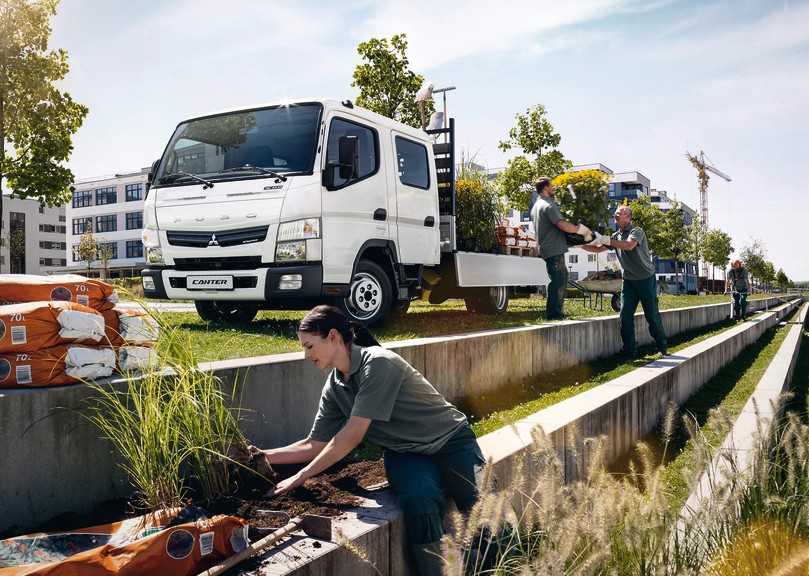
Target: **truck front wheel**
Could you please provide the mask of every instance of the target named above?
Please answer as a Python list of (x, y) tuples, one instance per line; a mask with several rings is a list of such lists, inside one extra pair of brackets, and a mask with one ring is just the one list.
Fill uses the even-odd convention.
[(356, 321), (368, 326), (378, 324), (386, 318), (393, 304), (393, 291), (389, 277), (379, 265), (369, 260), (361, 260), (358, 265), (350, 284), (348, 296), (339, 300), (338, 304), (350, 320)]
[(223, 324), (242, 324), (251, 322), (255, 317), (258, 311), (258, 305), (249, 302), (229, 301), (208, 301), (196, 300), (195, 307), (200, 317), (207, 322)]

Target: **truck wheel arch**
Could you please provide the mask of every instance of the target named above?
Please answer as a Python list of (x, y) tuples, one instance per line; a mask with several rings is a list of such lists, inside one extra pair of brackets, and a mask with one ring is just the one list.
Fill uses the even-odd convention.
[(383, 268), (388, 274), (394, 293), (399, 285), (399, 280), (397, 272), (398, 260), (396, 253), (396, 244), (391, 240), (375, 239), (371, 239), (363, 243), (355, 258), (349, 283), (350, 283), (357, 271), (360, 261), (366, 259), (374, 262)]

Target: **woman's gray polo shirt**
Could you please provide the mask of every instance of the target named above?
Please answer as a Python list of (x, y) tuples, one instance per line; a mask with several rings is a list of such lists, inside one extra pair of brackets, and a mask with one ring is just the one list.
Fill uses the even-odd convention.
[(335, 436), (352, 415), (372, 420), (365, 437), (369, 441), (383, 448), (399, 452), (430, 454), (437, 452), (467, 421), (465, 415), (448, 402), (422, 375), (397, 354), (384, 348), (375, 346), (362, 348), (352, 344), (350, 372), (344, 375), (335, 369), (329, 374), (323, 389), (318, 410), (309, 437), (314, 440), (326, 442)]

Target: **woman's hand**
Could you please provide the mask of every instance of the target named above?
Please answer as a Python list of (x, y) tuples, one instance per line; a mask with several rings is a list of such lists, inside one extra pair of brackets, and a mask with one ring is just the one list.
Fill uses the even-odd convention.
[(289, 492), (302, 485), (308, 477), (305, 476), (301, 472), (283, 480), (277, 484), (275, 488), (272, 492), (272, 496), (279, 496)]

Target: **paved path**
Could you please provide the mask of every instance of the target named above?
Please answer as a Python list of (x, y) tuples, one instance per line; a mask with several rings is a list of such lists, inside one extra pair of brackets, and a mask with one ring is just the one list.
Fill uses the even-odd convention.
[[(195, 312), (195, 307), (193, 303), (183, 302), (146, 302), (146, 307), (162, 312)], [(131, 301), (122, 301), (116, 304), (117, 308), (132, 309), (140, 309), (141, 305), (137, 302)]]

